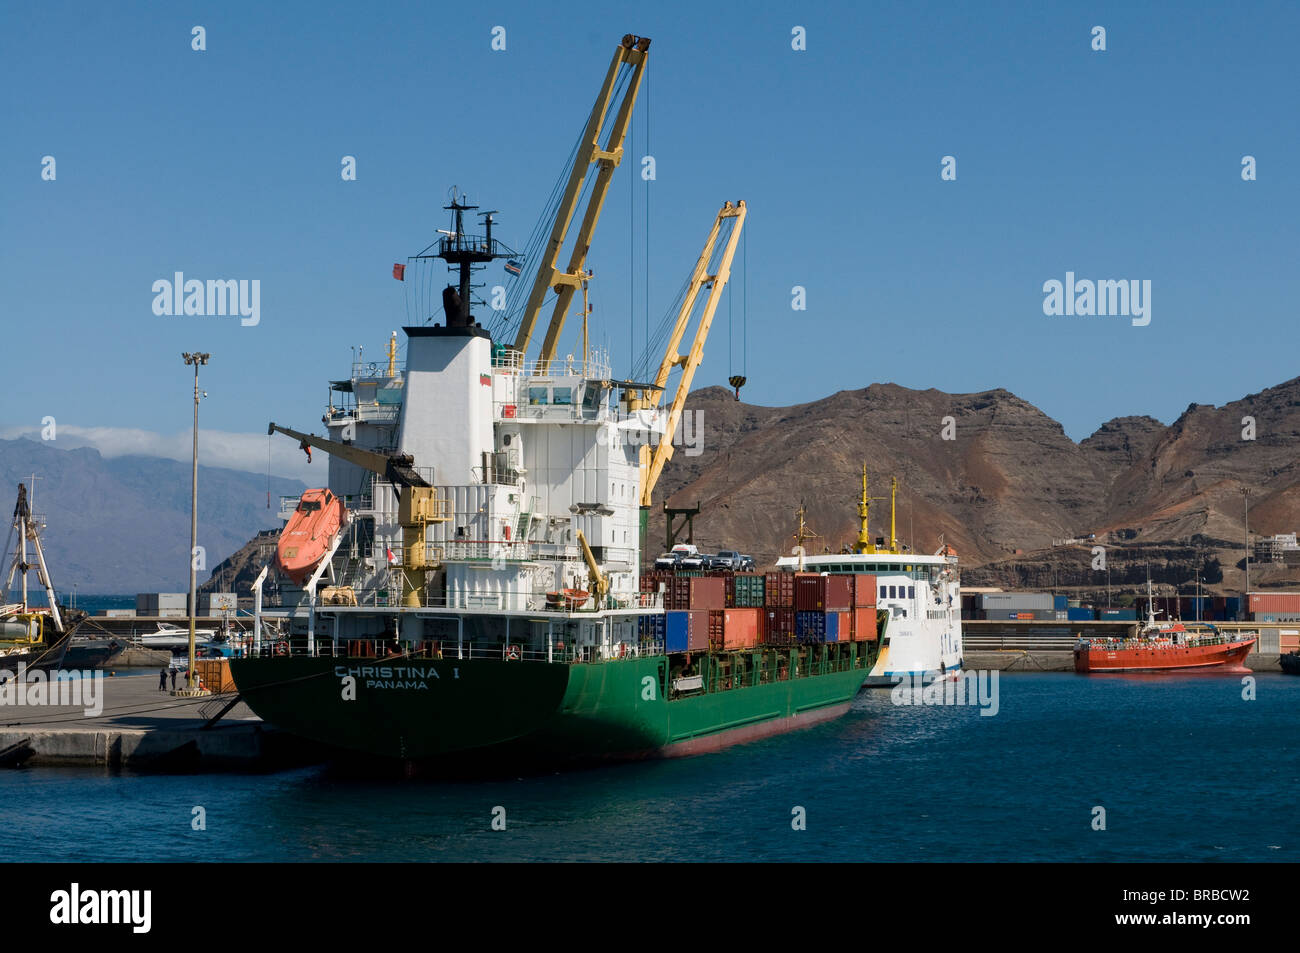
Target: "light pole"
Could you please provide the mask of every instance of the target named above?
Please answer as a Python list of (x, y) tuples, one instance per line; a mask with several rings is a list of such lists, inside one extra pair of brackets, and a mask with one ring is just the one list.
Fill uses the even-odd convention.
[(198, 407), (203, 394), (199, 389), (199, 366), (207, 364), (211, 354), (198, 352), (185, 352), (183, 356), (185, 364), (194, 366), (193, 452), (192, 477), (191, 539), (189, 567), (189, 658), (185, 694), (190, 696), (207, 693), (196, 690), (194, 683), (195, 669), (196, 615), (197, 611), (195, 554), (197, 549), (197, 465), (198, 443)]

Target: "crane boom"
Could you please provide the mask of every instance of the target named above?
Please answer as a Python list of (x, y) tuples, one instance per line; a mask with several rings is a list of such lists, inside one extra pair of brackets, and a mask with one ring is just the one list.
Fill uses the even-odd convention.
[[(659, 390), (652, 391), (648, 403), (652, 406), (662, 399), (663, 389), (673, 367), (680, 366), (682, 371), (666, 423), (666, 434), (655, 447), (641, 447), (641, 507), (649, 508), (652, 494), (663, 468), (673, 455), (672, 436), (676, 431), (695, 372), (702, 360), (704, 345), (722, 293), (729, 279), (731, 266), (747, 213), (744, 200), (734, 204), (726, 202), (718, 213), (703, 250), (696, 264), (654, 384)], [(678, 351), (699, 294), (707, 283), (711, 286), (689, 353), (682, 355)], [(716, 274), (708, 275), (708, 269), (723, 222), (734, 217), (735, 222), (727, 239)]]
[[(527, 352), (548, 289), (554, 288), (558, 296), (539, 357), (542, 367), (554, 359), (566, 314), (574, 293), (583, 281), (586, 256), (615, 168), (621, 163), (624, 141), (645, 68), (650, 39), (629, 34), (624, 36), (614, 55), (599, 95), (589, 117), (570, 174), (567, 186), (559, 205), (544, 255), (538, 266), (513, 347), (522, 354)], [(586, 176), (592, 163), (600, 166), (566, 271), (558, 271), (557, 264), (576, 210)], [(624, 94), (606, 144), (602, 149), (599, 140), (620, 68), (625, 63), (633, 66), (633, 74)]]
[(302, 447), (315, 447), (354, 464), (364, 469), (381, 475), (395, 484), (403, 486), (429, 486), (428, 482), (415, 471), (413, 458), (408, 454), (393, 453), (389, 454), (372, 451), (279, 426), (272, 422), (268, 425), (268, 436), (277, 431), (299, 440)]

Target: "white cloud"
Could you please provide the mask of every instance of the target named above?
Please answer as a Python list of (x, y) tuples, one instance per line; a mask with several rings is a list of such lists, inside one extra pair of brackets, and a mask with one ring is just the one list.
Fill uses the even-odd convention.
[[(199, 428), (199, 461), (201, 465), (265, 474), (268, 469), (268, 440), (270, 444), (270, 471), (273, 475), (299, 479), (311, 486), (323, 486), (327, 481), (328, 456), (315, 451), (312, 464), (293, 440), (285, 436), (226, 432)], [(167, 435), (142, 429), (107, 427), (82, 427), (58, 424), (53, 444), (57, 449), (93, 448), (106, 458), (134, 455), (158, 457), (185, 462), (192, 460), (192, 433), (188, 431)], [(26, 438), (41, 441), (41, 427), (14, 427), (0, 432), (5, 439)]]

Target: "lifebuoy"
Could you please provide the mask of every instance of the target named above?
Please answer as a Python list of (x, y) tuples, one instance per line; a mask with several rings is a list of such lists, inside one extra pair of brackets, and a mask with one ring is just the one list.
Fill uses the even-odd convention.
[(518, 648), (513, 645), (508, 647), (506, 656), (507, 660), (519, 660), (519, 655)]
[(289, 647), (287, 642), (281, 642), (276, 644), (274, 651), (275, 656), (287, 656), (289, 653)]

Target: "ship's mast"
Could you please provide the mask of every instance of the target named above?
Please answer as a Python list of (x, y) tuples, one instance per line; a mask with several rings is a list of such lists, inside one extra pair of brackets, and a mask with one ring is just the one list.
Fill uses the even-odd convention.
[(896, 554), (900, 552), (896, 532), (896, 507), (897, 481), (896, 477), (891, 477), (891, 503), (890, 526), (890, 552)]

